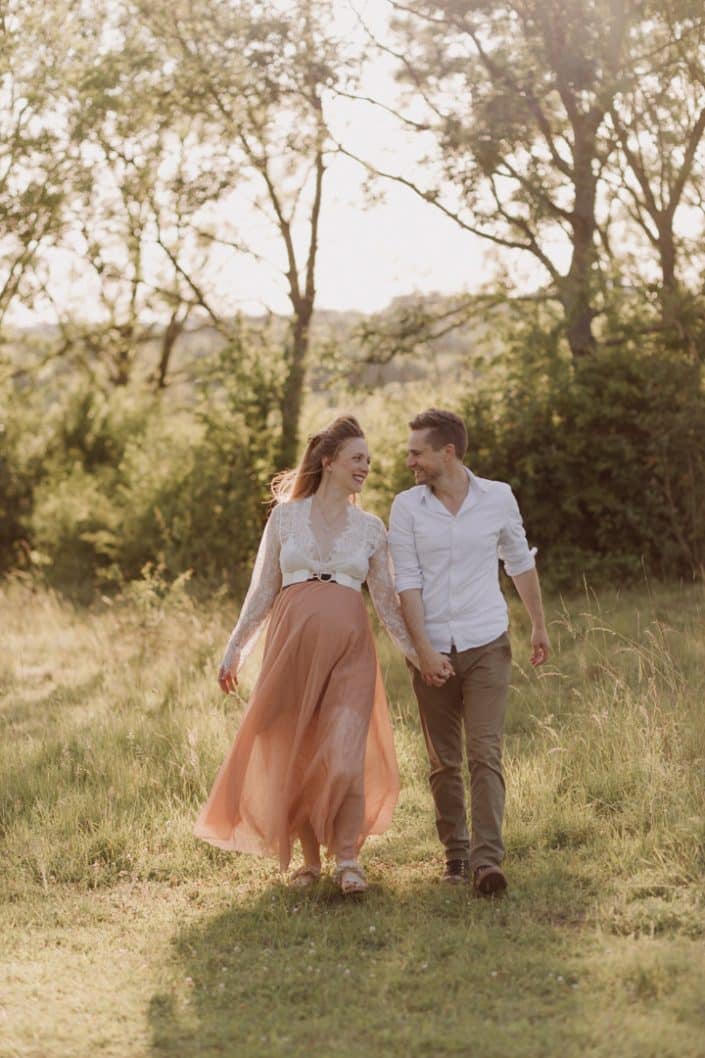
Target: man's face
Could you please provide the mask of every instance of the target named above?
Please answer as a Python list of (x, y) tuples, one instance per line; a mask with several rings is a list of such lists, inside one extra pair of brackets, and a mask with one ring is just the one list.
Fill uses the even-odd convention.
[(416, 484), (432, 485), (442, 473), (447, 459), (445, 448), (435, 450), (428, 442), (429, 429), (412, 431), (408, 443), (408, 454), (406, 464), (414, 473)]

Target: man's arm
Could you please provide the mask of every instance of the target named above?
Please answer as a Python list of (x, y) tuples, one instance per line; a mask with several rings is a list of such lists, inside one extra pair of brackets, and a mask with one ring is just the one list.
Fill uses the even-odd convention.
[(550, 652), (550, 643), (546, 627), (539, 580), (537, 570), (533, 568), (511, 577), (531, 621), (532, 626), (531, 639), (532, 652), (530, 659), (532, 666), (537, 667), (546, 661)]
[(389, 545), (395, 573), (395, 585), (400, 601), (402, 614), (418, 656), (421, 675), (427, 684), (441, 686), (454, 671), (448, 658), (435, 651), (426, 635), (424, 612), (421, 589), (424, 581), (415, 544), (412, 517), (400, 497), (396, 497), (390, 510)]
[(423, 603), (421, 589), (409, 589), (400, 592), (399, 598), (403, 617), (418, 656), (422, 678), (428, 685), (442, 686), (448, 677), (455, 674), (450, 659), (435, 650), (426, 634)]
[(499, 556), (503, 562), (505, 570), (513, 581), (532, 623), (531, 645), (532, 649), (530, 662), (535, 667), (544, 663), (549, 656), (550, 644), (546, 628), (539, 581), (534, 559), (535, 549), (529, 549), (521, 515), (516, 499), (509, 487), (505, 485), (507, 502), (505, 521), (500, 533), (499, 548)]

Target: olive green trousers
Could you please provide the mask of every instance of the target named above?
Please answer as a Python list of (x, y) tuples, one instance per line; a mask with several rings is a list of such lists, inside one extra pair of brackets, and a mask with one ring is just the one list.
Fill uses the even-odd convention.
[[(483, 864), (499, 865), (504, 857), (502, 831), (505, 797), (505, 784), (502, 769), (502, 742), (506, 705), (511, 673), (511, 649), (508, 633), (485, 645), (461, 651), (452, 650), (449, 655), (456, 673), (441, 687), (427, 686), (415, 669), (413, 682), (430, 763), (430, 784), (435, 806), (437, 828), (447, 859), (465, 859), (472, 870)], [(463, 750), (464, 746), (470, 774), (471, 833), (468, 832), (463, 774)]]

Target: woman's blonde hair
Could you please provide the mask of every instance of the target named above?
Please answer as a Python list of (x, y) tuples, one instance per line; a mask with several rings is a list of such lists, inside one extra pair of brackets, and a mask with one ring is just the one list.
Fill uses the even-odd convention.
[(324, 458), (332, 460), (346, 441), (359, 438), (364, 439), (365, 435), (358, 421), (352, 416), (340, 416), (321, 431), (309, 437), (302, 459), (296, 468), (282, 472), (274, 477), (271, 483), (271, 492), (276, 502), (283, 502), (300, 499), (313, 495), (317, 491), (322, 479)]

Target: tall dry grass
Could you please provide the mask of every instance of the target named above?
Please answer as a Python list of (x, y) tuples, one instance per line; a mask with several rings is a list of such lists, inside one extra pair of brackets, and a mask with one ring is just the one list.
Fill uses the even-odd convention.
[[(0, 721), (1, 926), (8, 943), (11, 1055), (108, 1055), (278, 1054), (389, 1055), (463, 1054), (469, 1034), (483, 1046), (479, 1053), (515, 1055), (609, 1054), (615, 1024), (622, 1027), (622, 1054), (700, 1056), (702, 1006), (694, 980), (705, 931), (705, 597), (702, 587), (663, 587), (548, 602), (554, 658), (538, 675), (527, 664), (528, 634), (520, 608), (513, 606), (514, 679), (506, 743), (509, 898), (500, 908), (449, 896), (436, 883), (441, 856), (434, 830), (424, 754), (406, 671), (382, 633), (378, 641), (394, 722), (404, 788), (391, 830), (364, 850), (374, 889), (364, 906), (341, 905), (330, 883), (308, 902), (287, 891), (270, 861), (226, 855), (192, 839), (190, 827), (237, 725), (244, 702), (219, 695), (213, 672), (235, 614), (234, 604), (223, 596), (195, 603), (184, 580), (169, 586), (150, 573), (121, 598), (84, 610), (54, 594), (17, 581), (4, 584), (0, 598)], [(77, 972), (88, 1017), (79, 1021), (59, 981)], [(28, 998), (39, 988), (44, 996), (43, 1029)], [(257, 672), (255, 659), (244, 674), (243, 695)], [(114, 1026), (110, 1014), (116, 1003), (124, 1013)], [(588, 988), (600, 1002), (584, 1002)]]

